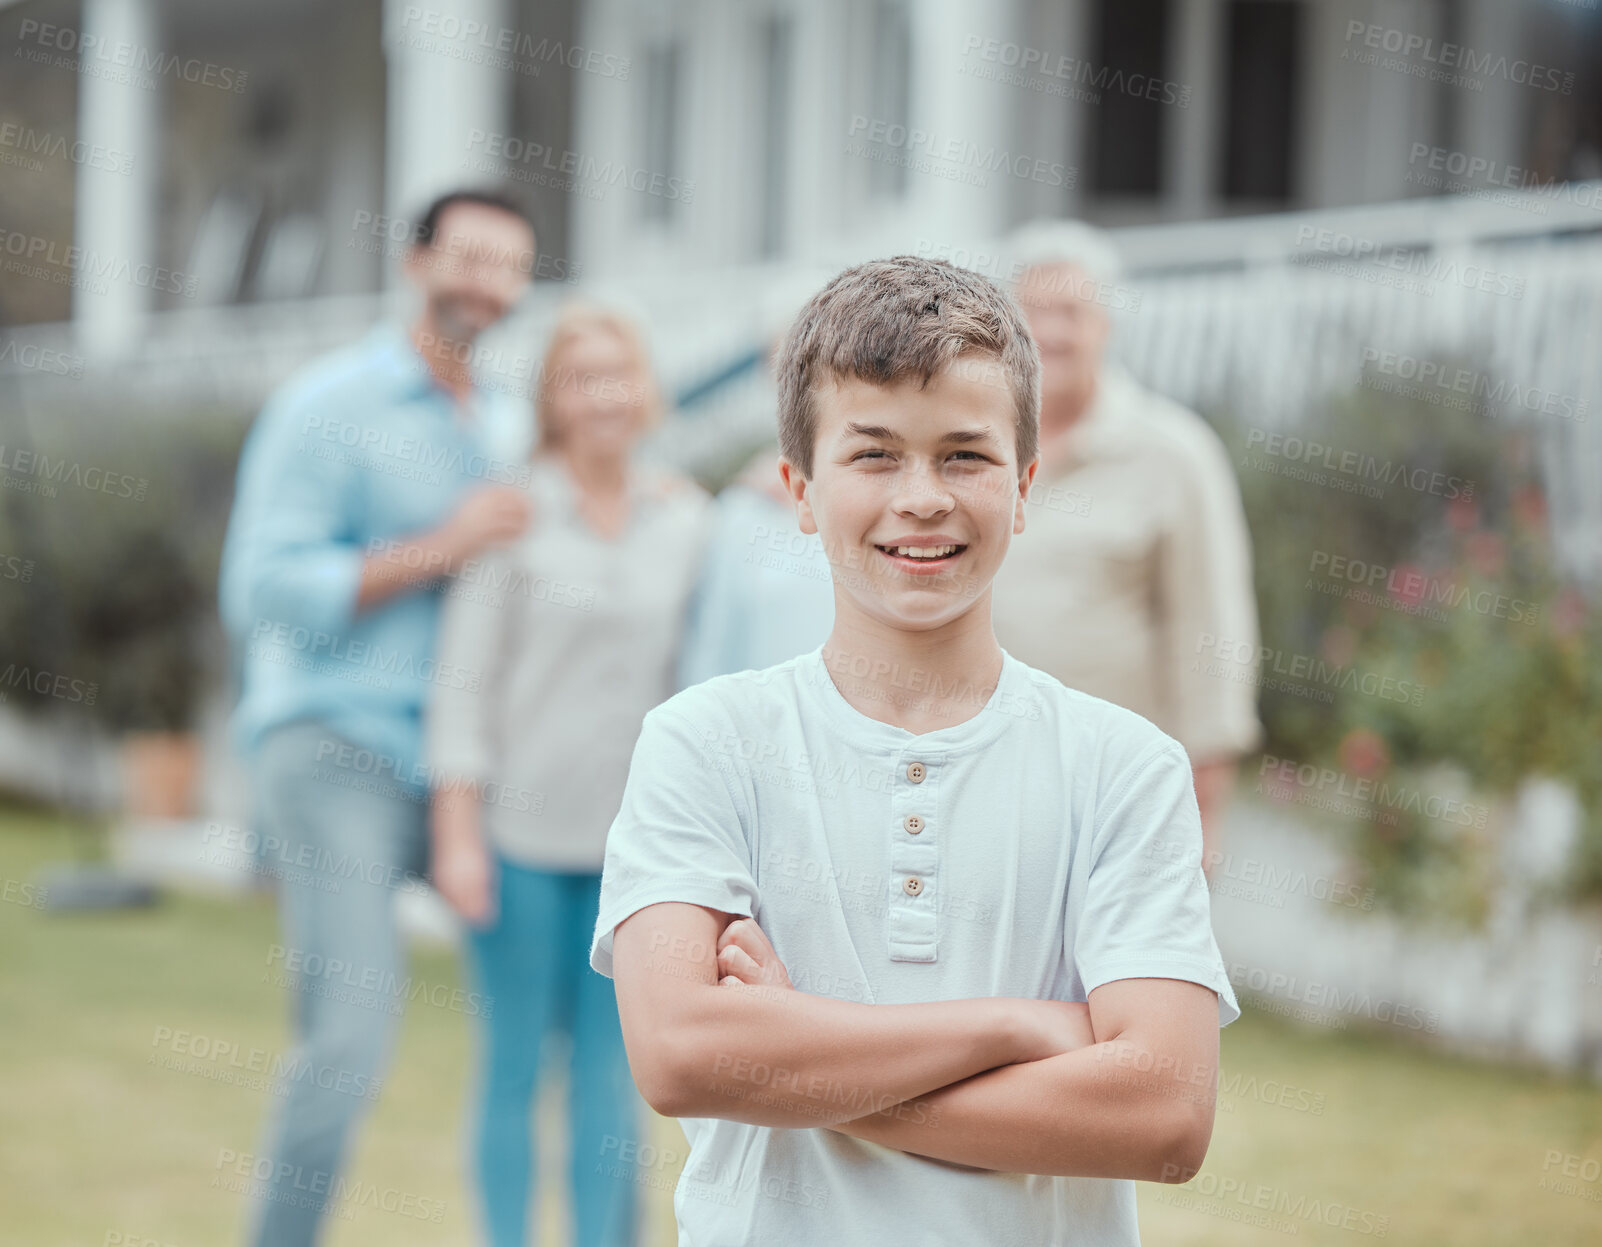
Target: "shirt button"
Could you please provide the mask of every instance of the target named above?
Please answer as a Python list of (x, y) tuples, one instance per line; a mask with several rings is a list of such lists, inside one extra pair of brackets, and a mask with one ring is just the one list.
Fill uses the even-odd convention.
[(910, 876), (905, 879), (903, 885), (904, 891), (910, 896), (916, 896), (920, 894), (923, 889), (923, 882), (918, 876)]
[(906, 768), (906, 776), (912, 783), (920, 783), (924, 780), (926, 773), (926, 769), (923, 763), (917, 762), (913, 762)]
[(917, 835), (924, 829), (924, 820), (916, 814), (912, 814), (907, 816), (904, 821), (904, 828), (910, 834)]

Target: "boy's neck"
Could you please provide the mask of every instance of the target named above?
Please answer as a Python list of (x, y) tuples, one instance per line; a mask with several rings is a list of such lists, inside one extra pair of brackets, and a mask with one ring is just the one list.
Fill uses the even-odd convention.
[(1003, 652), (992, 630), (988, 588), (984, 600), (945, 626), (924, 632), (899, 628), (852, 611), (837, 610), (835, 625), (823, 647), (823, 659), (833, 682), (847, 702), (865, 716), (919, 734), (957, 725), (978, 715), (993, 694), (1002, 672)]

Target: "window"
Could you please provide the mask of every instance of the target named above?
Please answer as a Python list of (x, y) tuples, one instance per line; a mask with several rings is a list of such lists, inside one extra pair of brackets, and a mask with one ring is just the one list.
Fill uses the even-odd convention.
[(1156, 196), (1161, 190), (1162, 153), (1169, 108), (1159, 98), (1149, 99), (1141, 92), (1130, 90), (1123, 84), (1166, 78), (1171, 14), (1169, 0), (1097, 0), (1093, 59), (1081, 87), (1099, 96), (1090, 130), (1090, 190), (1100, 195)]
[(1302, 6), (1289, 0), (1233, 0), (1229, 7), (1225, 35), (1226, 61), (1225, 146), (1223, 192), (1225, 199), (1285, 202), (1295, 197), (1294, 146), (1298, 118), (1296, 84), (1298, 80)]

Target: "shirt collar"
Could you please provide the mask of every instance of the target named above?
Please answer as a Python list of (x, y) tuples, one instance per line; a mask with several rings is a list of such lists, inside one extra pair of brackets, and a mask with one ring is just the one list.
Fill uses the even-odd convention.
[(412, 343), (407, 328), (398, 322), (385, 321), (373, 327), (366, 340), (378, 366), (398, 397), (410, 397), (434, 392), (445, 398), (450, 397), (436, 383), (427, 365)]
[[(925, 758), (968, 753), (991, 742), (1005, 730), (1014, 717), (1025, 712), (1023, 664), (1002, 649), (1003, 663), (997, 686), (979, 712), (959, 724), (920, 734), (866, 715), (845, 699), (830, 673), (821, 646), (795, 660), (798, 680), (814, 708), (823, 714), (833, 737), (859, 748)], [(915, 680), (910, 675), (902, 681), (910, 694), (929, 687), (927, 676)]]

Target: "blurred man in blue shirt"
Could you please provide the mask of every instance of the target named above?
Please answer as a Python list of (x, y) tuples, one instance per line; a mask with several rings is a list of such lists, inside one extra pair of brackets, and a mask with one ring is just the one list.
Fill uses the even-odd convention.
[[(529, 521), (521, 457), (497, 458), (492, 396), (475, 387), (470, 366), (475, 338), (507, 314), (528, 286), (536, 258), (533, 230), (515, 201), (493, 192), (461, 191), (438, 198), (412, 228), (403, 268), (424, 299), (412, 326), (382, 325), (359, 343), (309, 366), (270, 397), (244, 443), (220, 576), (220, 614), (240, 660), (241, 697), (233, 724), (236, 742), (252, 763), (260, 835), (269, 871), (279, 878), (283, 943), (267, 950), (264, 977), (294, 991), (295, 1047), (261, 1156), (253, 1158), (260, 1200), (252, 1240), (261, 1247), (313, 1244), (322, 1214), (341, 1202), (340, 1170), (360, 1108), (376, 1096), (398, 1015), (410, 999), (439, 1000), (410, 980), (394, 913), (396, 890), (414, 885), (426, 868), (428, 778), (422, 763), (422, 715), (434, 685), (477, 688), (479, 672), (439, 667), (434, 658), (435, 633), (445, 575), (470, 573), (478, 554), (517, 536)], [(446, 996), (466, 1012), (493, 1006), (460, 991)]]

